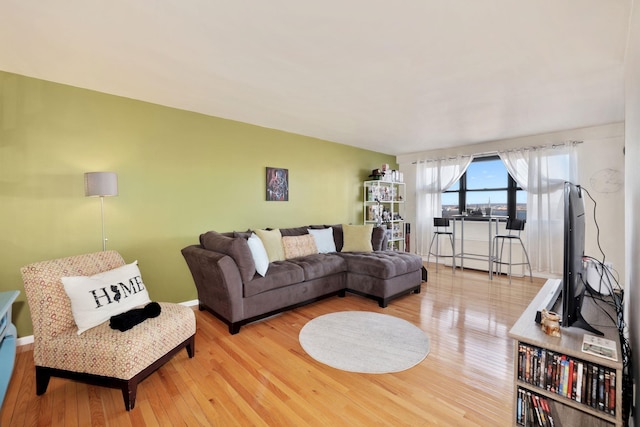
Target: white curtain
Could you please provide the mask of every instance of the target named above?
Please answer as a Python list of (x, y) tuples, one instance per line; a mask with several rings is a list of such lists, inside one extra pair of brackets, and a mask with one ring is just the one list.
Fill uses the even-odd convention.
[(460, 156), (443, 159), (429, 160), (418, 162), (416, 170), (416, 252), (420, 255), (427, 255), (433, 231), (433, 218), (442, 216), (441, 193), (458, 181), (473, 159), (473, 156)]
[(574, 142), (546, 147), (535, 147), (519, 150), (511, 150), (498, 153), (510, 174), (522, 189), (527, 191), (527, 205), (526, 244), (533, 270), (546, 273), (561, 274), (563, 266), (563, 238), (564, 216), (563, 192), (565, 180), (577, 184), (577, 157)]

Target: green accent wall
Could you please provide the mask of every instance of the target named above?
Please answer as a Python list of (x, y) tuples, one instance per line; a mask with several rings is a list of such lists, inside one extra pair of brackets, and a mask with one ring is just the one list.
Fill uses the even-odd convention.
[[(84, 197), (84, 172), (113, 171), (118, 174), (119, 196), (104, 199), (107, 248), (119, 251), (128, 263), (137, 260), (152, 300), (176, 302), (190, 301), (197, 298), (195, 287), (180, 250), (187, 245), (197, 243), (199, 235), (208, 230), (227, 231), (269, 227), (289, 227), (313, 224), (362, 223), (362, 183), (373, 170), (385, 162), (395, 166), (395, 157), (318, 139), (115, 96), (0, 71), (0, 291), (17, 289), (22, 292), (14, 306), (13, 316), (20, 338), (33, 333), (19, 268), (33, 262), (102, 250), (99, 198)], [(288, 168), (290, 193), (288, 202), (267, 202), (265, 195), (265, 167)]]

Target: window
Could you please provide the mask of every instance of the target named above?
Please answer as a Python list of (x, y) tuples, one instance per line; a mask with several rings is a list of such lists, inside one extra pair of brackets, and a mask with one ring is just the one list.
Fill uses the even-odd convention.
[(443, 217), (448, 217), (465, 211), (471, 214), (480, 212), (485, 213), (487, 208), (491, 208), (491, 214), (496, 215), (508, 216), (512, 218), (526, 219), (526, 191), (522, 190), (508, 173), (501, 159), (497, 156), (491, 156), (474, 159), (458, 182), (442, 193), (441, 198)]

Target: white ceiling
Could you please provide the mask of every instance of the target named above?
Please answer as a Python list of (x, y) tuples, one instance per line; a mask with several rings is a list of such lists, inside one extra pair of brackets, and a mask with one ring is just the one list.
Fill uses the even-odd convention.
[(624, 57), (632, 0), (403, 0), (393, 1), (373, 0), (91, 0), (0, 0), (0, 70), (283, 130), (391, 154), (401, 154), (622, 121), (624, 117)]

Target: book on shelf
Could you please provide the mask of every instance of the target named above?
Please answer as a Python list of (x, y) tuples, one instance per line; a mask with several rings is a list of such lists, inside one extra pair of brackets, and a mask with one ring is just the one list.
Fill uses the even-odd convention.
[[(519, 343), (518, 347), (517, 368), (518, 379), (523, 382), (582, 404), (608, 414), (615, 415), (616, 403), (616, 373), (615, 369), (610, 368), (524, 343)], [(535, 412), (532, 406), (531, 410)]]
[(517, 393), (516, 424), (528, 427), (532, 426), (539, 427), (562, 427), (561, 421), (555, 409), (555, 403), (549, 399), (545, 397), (519, 387)]
[(575, 400), (580, 403), (582, 402), (582, 389), (584, 384), (583, 380), (584, 370), (584, 364), (581, 360), (577, 363), (576, 376), (576, 382), (575, 391), (576, 391), (574, 399)]

